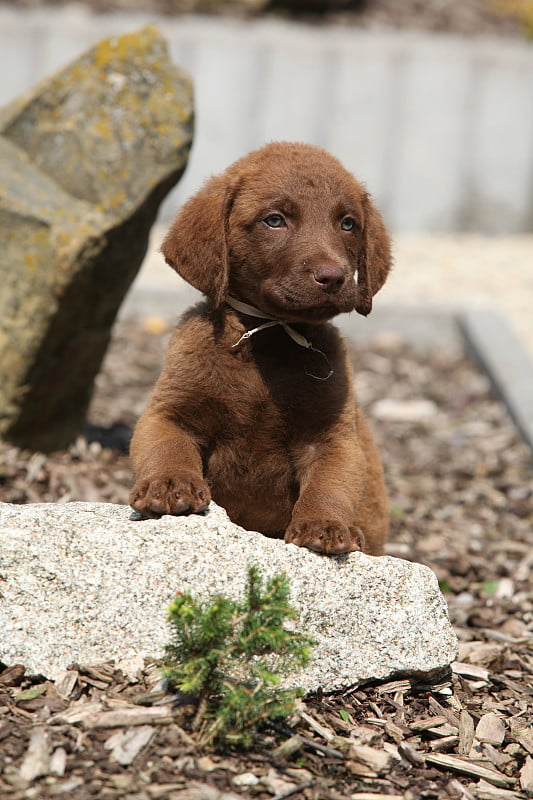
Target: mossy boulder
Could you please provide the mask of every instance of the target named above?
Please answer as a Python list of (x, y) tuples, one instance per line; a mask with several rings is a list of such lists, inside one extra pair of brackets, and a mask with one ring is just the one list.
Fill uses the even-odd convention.
[(66, 68), (0, 110), (0, 402), (0, 437), (22, 446), (48, 451), (66, 446), (82, 431), (94, 381), (106, 350), (115, 316), (146, 252), (149, 233), (161, 201), (179, 179), (187, 163), (193, 128), (192, 85), (189, 77), (170, 62), (165, 41), (155, 27), (147, 26), (136, 32), (102, 41)]

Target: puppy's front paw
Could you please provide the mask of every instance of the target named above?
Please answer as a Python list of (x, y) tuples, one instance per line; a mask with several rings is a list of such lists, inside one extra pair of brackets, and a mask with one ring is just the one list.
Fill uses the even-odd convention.
[(165, 514), (178, 515), (201, 512), (207, 508), (211, 499), (209, 488), (202, 478), (192, 473), (185, 473), (169, 477), (161, 477), (137, 482), (130, 493), (130, 504), (133, 509), (146, 517), (157, 518)]
[(364, 535), (358, 526), (348, 526), (333, 520), (314, 520), (291, 523), (284, 536), (285, 542), (294, 544), (301, 547), (305, 547), (314, 551), (328, 555), (336, 555), (349, 552), (360, 551), (364, 550)]

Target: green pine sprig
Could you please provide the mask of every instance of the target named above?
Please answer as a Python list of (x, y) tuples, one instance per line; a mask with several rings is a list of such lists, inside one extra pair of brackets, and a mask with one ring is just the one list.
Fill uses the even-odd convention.
[(298, 689), (279, 689), (280, 675), (308, 663), (312, 641), (308, 636), (286, 628), (284, 623), (298, 616), (289, 601), (289, 583), (285, 574), (274, 575), (264, 583), (257, 567), (252, 565), (248, 571), (248, 580), (244, 599), (241, 603), (219, 595), (204, 603), (185, 593), (177, 594), (168, 610), (173, 640), (166, 648), (164, 675), (176, 689), (194, 696), (197, 709), (193, 724), (201, 744), (225, 743), (248, 747), (252, 744), (257, 724), (287, 716), (292, 712), (296, 699), (304, 693)]

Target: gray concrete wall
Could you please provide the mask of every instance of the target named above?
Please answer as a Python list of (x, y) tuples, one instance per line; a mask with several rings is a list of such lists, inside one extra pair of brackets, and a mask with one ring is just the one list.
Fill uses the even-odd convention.
[(168, 219), (179, 205), (205, 178), (249, 150), (273, 139), (305, 140), (328, 148), (368, 185), (389, 224), (395, 231), (432, 232), (471, 230), (495, 233), (516, 233), (533, 230), (533, 45), (504, 39), (474, 39), (396, 31), (373, 31), (292, 24), (278, 20), (243, 22), (201, 17), (159, 18), (136, 14), (91, 15), (78, 6), (23, 12), (0, 5), (0, 105), (72, 59), (100, 38), (132, 30), (146, 22), (156, 22), (167, 37), (173, 59), (193, 75), (196, 87), (197, 133), (187, 175), (163, 207), (162, 219)]

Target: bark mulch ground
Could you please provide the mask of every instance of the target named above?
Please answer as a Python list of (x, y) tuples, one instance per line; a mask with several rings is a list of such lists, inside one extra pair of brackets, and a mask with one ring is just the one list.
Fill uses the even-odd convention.
[[(153, 13), (172, 16), (194, 13), (250, 18), (261, 16), (276, 15), (318, 24), (329, 23), (351, 27), (374, 28), (387, 27), (431, 31), (469, 36), (484, 35), (514, 37), (529, 39), (533, 36), (533, 0), (419, 0), (319, 0), (81, 0), (80, 4), (98, 13), (113, 11)], [(11, 4), (24, 8), (37, 8), (49, 5), (65, 6), (71, 4), (72, 0), (12, 0)]]
[[(27, 674), (23, 665), (0, 665), (0, 797), (8, 799), (53, 797), (206, 800), (264, 799), (331, 800), (474, 798), (533, 798), (533, 601), (530, 582), (533, 559), (533, 473), (531, 456), (491, 392), (485, 377), (465, 358), (444, 350), (421, 356), (390, 337), (376, 341), (371, 349), (354, 352), (359, 397), (371, 417), (386, 467), (392, 507), (392, 528), (388, 553), (427, 564), (438, 574), (460, 642), (460, 651), (448, 683), (426, 688), (407, 680), (357, 687), (341, 695), (306, 697), (290, 720), (260, 731), (252, 751), (201, 751), (190, 726), (190, 709), (163, 691), (157, 664), (136, 660), (98, 665), (74, 664), (55, 682)], [(87, 435), (66, 451), (47, 456), (0, 444), (0, 500), (17, 503), (80, 500), (126, 503), (132, 477), (125, 449), (129, 432), (155, 381), (166, 342), (156, 320), (143, 325), (120, 323), (98, 382)]]

